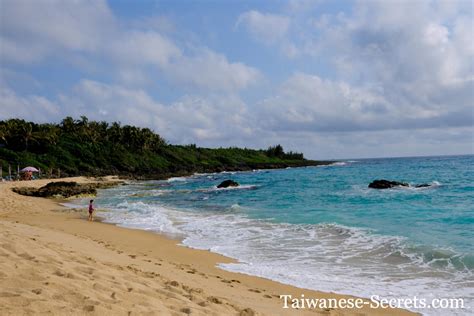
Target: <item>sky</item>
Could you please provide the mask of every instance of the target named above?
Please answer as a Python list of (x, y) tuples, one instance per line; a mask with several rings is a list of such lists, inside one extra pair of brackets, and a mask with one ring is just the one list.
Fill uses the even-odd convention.
[(453, 1), (389, 0), (385, 1), (305, 0), (272, 1), (202, 0), (119, 0), (115, 1), (95, 0), (0, 0), (0, 119), (21, 118), (38, 122), (60, 122), (63, 117), (85, 115), (90, 119), (149, 127), (173, 144), (195, 144), (206, 147), (235, 146), (260, 148), (281, 143), (286, 150), (303, 152), (307, 158), (318, 159), (474, 154), (474, 36), (473, 1)]

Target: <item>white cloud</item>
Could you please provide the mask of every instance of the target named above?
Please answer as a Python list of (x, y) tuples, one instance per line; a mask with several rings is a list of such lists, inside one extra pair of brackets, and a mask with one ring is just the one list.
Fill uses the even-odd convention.
[(165, 68), (168, 75), (176, 81), (188, 84), (201, 90), (208, 90), (237, 91), (256, 84), (262, 78), (262, 74), (256, 69), (239, 62), (232, 63), (228, 61), (224, 55), (218, 54), (208, 49), (201, 49), (192, 57), (183, 57), (177, 60), (172, 64)]
[(0, 88), (0, 97), (1, 103), (0, 120), (3, 120), (13, 118), (22, 118), (32, 120), (34, 121), (47, 122), (51, 120), (51, 118), (56, 118), (60, 115), (61, 109), (58, 105), (44, 97), (36, 95), (23, 96), (19, 96), (11, 89), (5, 86)]
[(2, 13), (0, 33), (0, 58), (3, 62), (11, 62), (25, 64), (44, 61), (50, 58), (61, 58), (84, 72), (106, 72), (117, 71), (117, 79), (130, 84), (136, 78), (142, 83), (165, 79), (172, 82), (181, 88), (188, 87), (213, 91), (237, 91), (256, 84), (262, 76), (258, 70), (241, 62), (231, 62), (223, 55), (213, 51), (202, 44), (186, 55), (181, 47), (186, 47), (188, 43), (180, 43), (164, 34), (172, 29), (167, 20), (159, 17), (137, 21), (129, 28), (118, 22), (105, 1), (62, 1), (47, 0), (43, 1), (2, 1)]
[(420, 1), (414, 2), (363, 1), (357, 2), (351, 15), (340, 12), (332, 14), (323, 13), (318, 17), (311, 14), (305, 16), (288, 14), (293, 32), (286, 32), (277, 47), (283, 42), (294, 46), (292, 57), (297, 56), (306, 64), (325, 63), (335, 70), (331, 75), (332, 79), (324, 79), (322, 74), (296, 74), (287, 79), (283, 85), (275, 90), (274, 94), (261, 103), (261, 113), (269, 113), (268, 127), (276, 130), (309, 131), (326, 131), (406, 129), (410, 130), (437, 127), (472, 126), (474, 120), (472, 111), (474, 100), (474, 37), (472, 25), (472, 7), (462, 2), (452, 3)]
[(36, 62), (50, 55), (55, 55), (64, 50), (75, 52), (95, 52), (101, 47), (103, 42), (114, 26), (114, 18), (105, 1), (101, 0), (65, 1), (46, 0), (42, 1), (24, 1), (4, 0), (1, 5), (1, 34), (0, 45), (7, 48), (1, 52), (3, 59), (26, 63)]
[(261, 103), (261, 116), (267, 118), (264, 122), (266, 128), (279, 131), (341, 131), (382, 129), (386, 127), (381, 120), (384, 116), (388, 121), (399, 114), (391, 108), (383, 97), (365, 89), (352, 87), (345, 83), (322, 79), (317, 76), (298, 73), (288, 79), (278, 90), (275, 96), (270, 97)]
[(171, 103), (165, 104), (156, 101), (142, 89), (106, 84), (90, 80), (81, 80), (70, 93), (59, 96), (57, 102), (60, 106), (62, 116), (71, 115), (77, 117), (85, 115), (92, 119), (109, 121), (120, 121), (125, 124), (150, 127), (172, 142), (184, 144), (198, 142), (214, 142), (223, 141), (233, 138), (248, 139), (252, 134), (251, 122), (246, 104), (237, 95), (227, 94), (215, 94), (204, 97), (192, 95), (186, 95)]
[(268, 43), (274, 43), (286, 36), (290, 25), (290, 20), (288, 17), (281, 15), (266, 13), (262, 13), (256, 10), (252, 10), (241, 14), (236, 23), (236, 27), (243, 26), (258, 40)]
[(124, 34), (112, 41), (112, 45), (107, 48), (107, 53), (113, 56), (121, 63), (125, 65), (153, 65), (162, 68), (168, 66), (171, 60), (181, 57), (182, 51), (169, 39), (156, 32), (148, 31), (132, 31)]
[[(285, 14), (266, 13), (254, 10), (245, 12), (237, 19), (236, 28), (244, 28), (254, 38), (292, 58), (292, 62), (282, 65), (285, 70), (298, 63), (297, 71), (269, 93), (251, 90), (249, 103), (239, 95), (244, 89), (258, 85), (265, 76), (256, 68), (212, 50), (198, 40), (188, 43), (178, 34), (180, 30), (164, 17), (160, 16), (124, 23), (114, 16), (105, 1), (5, 1), (1, 3), (0, 36), (2, 68), (15, 70), (15, 65), (21, 64), (21, 71), (28, 68), (28, 64), (64, 60), (86, 77), (103, 79), (81, 80), (71, 91), (62, 91), (58, 97), (48, 99), (38, 94), (48, 83), (35, 84), (35, 93), (21, 95), (14, 91), (23, 80), (4, 73), (0, 79), (0, 119), (16, 116), (39, 121), (58, 120), (67, 115), (87, 115), (92, 119), (112, 121), (151, 127), (171, 141), (177, 143), (196, 143), (208, 146), (230, 145), (265, 146), (281, 142), (287, 149), (308, 151), (312, 145), (318, 149), (308, 153), (311, 157), (371, 156), (386, 156), (394, 153), (410, 154), (435, 152), (456, 153), (456, 146), (463, 152), (472, 151), (472, 137), (474, 90), (472, 9), (468, 3), (451, 1), (434, 2), (412, 1), (391, 2), (375, 1), (358, 2), (350, 13), (327, 13), (315, 11), (315, 2), (303, 0), (289, 3)], [(160, 103), (146, 90), (158, 82), (175, 89), (174, 100)], [(319, 148), (328, 154), (318, 156)]]
[[(336, 132), (359, 131), (394, 130), (404, 129), (408, 130), (439, 127), (472, 126), (472, 106), (468, 103), (463, 104), (458, 102), (471, 102), (469, 95), (473, 90), (463, 90), (464, 88), (454, 87), (450, 90), (445, 89), (440, 95), (431, 94), (427, 104), (419, 100), (389, 93), (371, 86), (367, 87), (353, 86), (345, 82), (328, 80), (312, 75), (297, 73), (291, 77), (270, 97), (261, 102), (260, 107), (261, 124), (268, 129), (276, 131), (311, 131)], [(419, 103), (410, 103), (413, 99)], [(451, 107), (443, 106), (451, 103)]]

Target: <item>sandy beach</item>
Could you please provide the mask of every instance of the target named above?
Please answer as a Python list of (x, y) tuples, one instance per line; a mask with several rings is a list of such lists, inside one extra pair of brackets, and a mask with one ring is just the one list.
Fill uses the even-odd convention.
[[(407, 315), (412, 313), (402, 310), (372, 309), (367, 306), (362, 309), (284, 309), (280, 295), (288, 294), (299, 298), (303, 293), (306, 298), (350, 298), (342, 295), (305, 290), (261, 278), (223, 271), (215, 266), (219, 263), (231, 262), (231, 259), (209, 252), (178, 246), (179, 242), (151, 232), (123, 228), (95, 221), (91, 223), (86, 221), (86, 206), (80, 212), (67, 209), (54, 200), (22, 196), (10, 191), (15, 186), (42, 186), (52, 180), (35, 180), (37, 181), (0, 183), (0, 315), (50, 314), (54, 315), (79, 314), (114, 315), (251, 315)], [(80, 178), (68, 178), (68, 181), (87, 182), (95, 179)]]

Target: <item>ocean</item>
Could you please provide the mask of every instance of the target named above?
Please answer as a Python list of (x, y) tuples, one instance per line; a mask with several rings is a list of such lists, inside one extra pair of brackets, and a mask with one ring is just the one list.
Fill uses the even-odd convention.
[[(466, 309), (438, 310), (415, 310), (430, 315), (465, 315), (473, 312), (474, 304), (474, 156), (455, 156), (346, 160), (327, 166), (210, 174), (202, 174), (159, 181), (133, 182), (128, 185), (100, 191), (95, 202), (105, 220), (121, 226), (154, 231), (182, 239), (182, 244), (189, 247), (208, 250), (237, 259), (239, 263), (221, 264), (222, 269), (263, 277), (304, 288), (368, 297), (375, 295), (386, 298), (463, 298)], [(386, 179), (407, 182), (412, 186), (383, 190), (370, 189), (367, 184), (376, 179)], [(230, 178), (241, 184), (239, 188), (217, 189), (219, 182)], [(430, 184), (429, 188), (414, 188), (416, 184)], [(87, 205), (81, 199), (74, 203)]]

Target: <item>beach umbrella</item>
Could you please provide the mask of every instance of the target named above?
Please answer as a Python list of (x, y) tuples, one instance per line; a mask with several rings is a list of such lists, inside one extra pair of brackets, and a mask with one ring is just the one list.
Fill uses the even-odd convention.
[(39, 172), (39, 170), (34, 167), (29, 166), (24, 168), (20, 171), (23, 172)]

